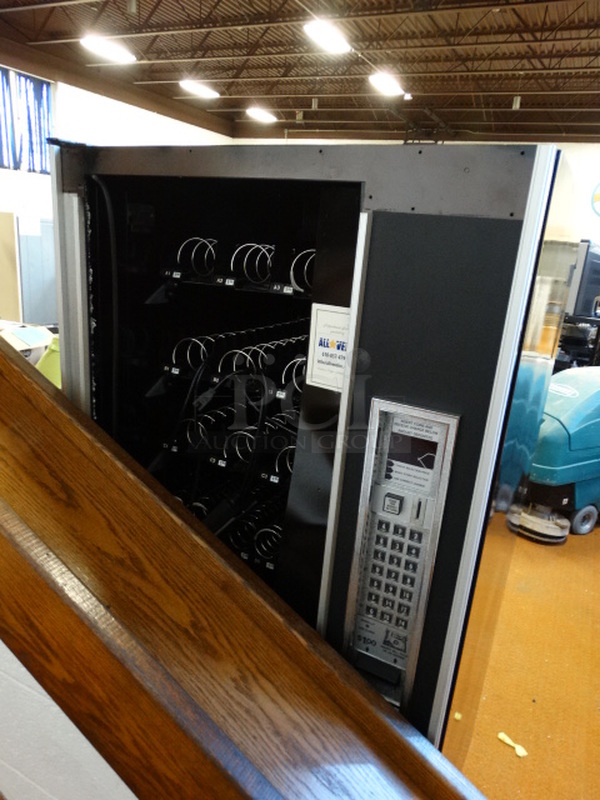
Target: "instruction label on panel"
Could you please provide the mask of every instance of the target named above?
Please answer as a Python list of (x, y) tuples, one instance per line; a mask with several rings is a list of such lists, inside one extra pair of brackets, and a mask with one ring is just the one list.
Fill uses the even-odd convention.
[(310, 343), (308, 358), (307, 383), (311, 385), (339, 392), (342, 391), (343, 380), (348, 354), (348, 338), (350, 313), (348, 308), (322, 304), (314, 304), (312, 308)]

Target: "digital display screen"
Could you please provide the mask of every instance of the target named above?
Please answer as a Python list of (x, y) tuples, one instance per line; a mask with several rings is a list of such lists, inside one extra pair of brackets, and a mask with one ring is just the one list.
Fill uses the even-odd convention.
[(388, 454), (388, 458), (391, 460), (414, 466), (432, 470), (434, 467), (438, 444), (433, 441), (412, 436), (408, 436), (400, 433), (391, 433), (390, 438)]

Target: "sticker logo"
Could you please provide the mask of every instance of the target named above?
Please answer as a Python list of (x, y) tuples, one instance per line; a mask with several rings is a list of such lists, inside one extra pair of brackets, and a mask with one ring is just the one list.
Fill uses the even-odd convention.
[(318, 346), (322, 348), (332, 350), (336, 350), (341, 352), (345, 352), (347, 348), (347, 342), (342, 340), (336, 340), (331, 338), (325, 337), (320, 337)]
[(593, 212), (600, 217), (600, 183), (595, 188), (592, 193), (591, 202)]
[(560, 396), (574, 398), (579, 396), (578, 392), (575, 388), (557, 383), (549, 385), (549, 392)]

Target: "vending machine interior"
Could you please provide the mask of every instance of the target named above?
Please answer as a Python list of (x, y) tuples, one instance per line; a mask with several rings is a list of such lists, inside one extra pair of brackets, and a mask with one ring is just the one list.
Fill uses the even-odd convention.
[[(297, 438), (301, 419), (324, 413), (335, 417), (336, 407), (316, 389), (307, 391), (305, 380), (312, 303), (349, 307), (360, 203), (360, 185), (297, 181), (179, 178), (176, 193), (166, 177), (94, 175), (85, 179), (85, 203), (91, 224), (87, 236), (90, 321), (91, 417), (265, 580), (273, 584), (297, 453)], [(309, 617), (315, 613), (318, 583), (310, 595), (306, 588), (291, 601)], [(303, 497), (304, 514), (310, 504), (319, 515), (318, 498)], [(323, 540), (312, 544), (322, 560)]]
[(54, 158), (61, 280), (63, 380), (68, 394), (190, 512), (312, 625), (421, 730), (439, 743), (461, 637), (551, 184), (557, 154), (551, 147), (325, 146), (228, 146), (189, 148), (102, 148), (56, 143)]

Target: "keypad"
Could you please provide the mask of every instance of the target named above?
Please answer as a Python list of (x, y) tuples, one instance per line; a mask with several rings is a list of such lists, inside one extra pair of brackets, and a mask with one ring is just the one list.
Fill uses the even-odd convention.
[[(403, 671), (408, 681), (418, 655), (420, 635), (441, 524), (442, 502), (448, 482), (457, 418), (377, 397), (373, 399), (369, 422), (364, 472), (360, 490), (355, 547), (352, 556), (352, 578), (355, 583), (349, 595), (344, 633), (353, 652), (360, 654), (359, 667), (382, 677), (389, 670), (389, 679), (401, 679)], [(398, 682), (398, 697), (404, 685)]]
[(375, 515), (371, 519), (371, 563), (365, 592), (362, 596), (364, 612), (367, 616), (400, 630), (409, 631), (413, 611), (418, 597), (417, 590), (421, 564), (427, 540), (425, 531), (391, 523), (387, 520)]

